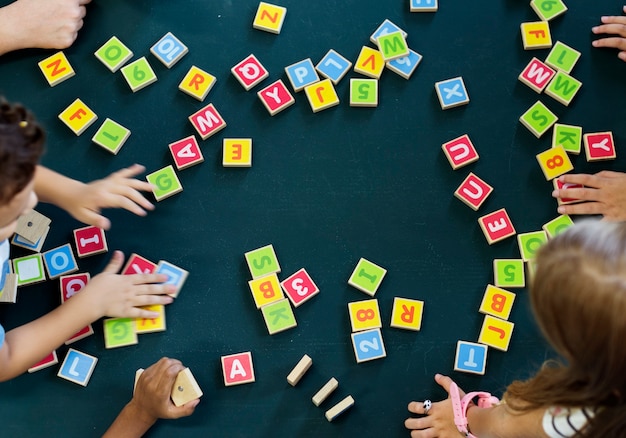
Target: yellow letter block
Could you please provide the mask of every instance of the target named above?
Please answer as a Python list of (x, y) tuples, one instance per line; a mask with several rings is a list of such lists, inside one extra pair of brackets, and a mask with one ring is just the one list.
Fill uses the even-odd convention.
[(38, 65), (44, 75), (50, 86), (54, 86), (74, 76), (75, 72), (63, 52), (59, 52), (39, 62)]
[(492, 347), (498, 350), (507, 351), (511, 338), (514, 325), (513, 323), (494, 317), (490, 315), (486, 315), (481, 330), (479, 337), (478, 342)]
[(394, 298), (391, 322), (390, 326), (396, 328), (417, 331), (421, 330), (421, 326), (424, 302), (422, 301), (396, 297)]
[(379, 79), (382, 74), (385, 64), (382, 53), (379, 51), (364, 45), (355, 64), (354, 71), (356, 72), (375, 79)]
[(348, 303), (348, 308), (353, 332), (361, 331), (363, 330), (382, 327), (380, 312), (377, 299), (371, 299)]
[(232, 138), (225, 138), (223, 141), (223, 167), (252, 167), (252, 138), (242, 138), (238, 139)]
[(516, 295), (513, 293), (503, 289), (496, 287), (492, 285), (488, 285), (485, 292), (479, 311), (481, 313), (498, 317), (505, 320), (508, 320)]
[(287, 9), (283, 7), (263, 2), (260, 2), (253, 24), (253, 28), (276, 34), (280, 33), (286, 15)]
[(192, 66), (179, 85), (178, 89), (200, 101), (204, 100), (216, 81), (216, 78), (212, 75), (195, 66)]
[(97, 115), (84, 103), (79, 99), (77, 99), (58, 116), (60, 120), (64, 122), (77, 136), (82, 134), (97, 118)]
[(339, 104), (339, 100), (334, 87), (329, 78), (305, 87), (305, 91), (311, 107), (314, 113), (331, 107)]
[(253, 296), (256, 305), (258, 309), (266, 305), (280, 300), (284, 298), (284, 296), (276, 273), (275, 273), (249, 281), (249, 286)]
[(136, 329), (136, 333), (140, 334), (157, 332), (166, 331), (165, 312), (165, 305), (150, 305), (141, 307), (141, 308), (149, 311), (158, 312), (159, 316), (155, 318), (135, 318)]
[(552, 42), (549, 24), (547, 21), (540, 21), (538, 22), (529, 22), (521, 24), (521, 30), (524, 50), (526, 50), (549, 48), (552, 46)]
[(559, 145), (549, 149), (537, 155), (536, 157), (543, 172), (545, 177), (549, 181), (572, 170), (574, 168), (568, 155), (563, 146)]

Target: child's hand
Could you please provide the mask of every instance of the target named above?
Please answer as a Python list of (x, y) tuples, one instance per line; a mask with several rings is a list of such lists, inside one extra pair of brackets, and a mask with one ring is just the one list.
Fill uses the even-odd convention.
[(565, 183), (582, 184), (585, 188), (577, 188), (556, 190), (551, 194), (556, 198), (569, 198), (578, 199), (586, 202), (559, 206), (557, 211), (561, 214), (577, 215), (578, 214), (603, 215), (605, 220), (626, 221), (626, 174), (612, 171), (602, 171), (594, 175), (580, 174), (569, 174), (563, 175), (559, 179)]
[(175, 293), (175, 286), (162, 284), (168, 280), (168, 276), (163, 274), (145, 274), (123, 275), (118, 274), (124, 262), (124, 255), (119, 251), (115, 251), (111, 260), (103, 272), (93, 278), (78, 296), (88, 295), (90, 302), (90, 306), (97, 311), (98, 316), (141, 318), (155, 318), (159, 316), (157, 313), (138, 308), (138, 307), (156, 304), (169, 304), (174, 300), (166, 294)]
[[(606, 37), (596, 40), (592, 43), (594, 47), (604, 47), (615, 48), (619, 50), (618, 56), (621, 60), (626, 62), (626, 16), (602, 16), (601, 20), (603, 24), (592, 28), (592, 32), (595, 34), (603, 34), (618, 35), (614, 37)], [(626, 5), (622, 8), (626, 13)]]
[[(422, 415), (420, 418), (408, 418), (405, 422), (405, 427), (411, 430), (411, 438), (428, 438), (432, 437), (445, 438), (457, 438), (461, 436), (455, 424), (451, 400), (448, 396), (448, 399), (438, 402), (433, 402), (431, 408), (426, 415), (423, 402), (410, 402), (407, 409), (413, 414)], [(449, 393), (450, 385), (452, 381), (450, 377), (437, 374), (434, 380)], [(461, 398), (466, 394), (459, 388), (459, 393)]]
[(153, 186), (146, 181), (142, 181), (132, 178), (146, 170), (143, 166), (136, 164), (132, 166), (113, 173), (106, 178), (86, 184), (74, 181), (71, 187), (66, 192), (61, 206), (75, 218), (84, 223), (108, 230), (111, 225), (110, 221), (100, 214), (102, 208), (123, 208), (139, 216), (146, 216), (146, 210), (153, 210), (155, 206), (143, 196), (139, 191), (151, 191)]

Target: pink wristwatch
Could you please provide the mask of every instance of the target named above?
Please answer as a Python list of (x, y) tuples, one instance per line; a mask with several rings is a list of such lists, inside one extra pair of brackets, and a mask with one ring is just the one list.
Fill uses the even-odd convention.
[(477, 405), (481, 408), (487, 408), (499, 403), (499, 399), (486, 392), (472, 392), (467, 394), (461, 399), (458, 386), (452, 381), (449, 392), (452, 403), (455, 425), (459, 431), (469, 438), (478, 438), (468, 431), (468, 421), (466, 415), (467, 410), (470, 404), (475, 397), (478, 397)]

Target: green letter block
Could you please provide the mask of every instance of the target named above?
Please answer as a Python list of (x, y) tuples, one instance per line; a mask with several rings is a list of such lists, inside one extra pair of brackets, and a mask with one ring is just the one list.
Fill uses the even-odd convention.
[(376, 107), (378, 104), (378, 81), (375, 79), (350, 79), (350, 107)]
[(545, 93), (561, 103), (567, 106), (569, 105), (579, 90), (582, 86), (581, 82), (560, 70), (553, 78), (545, 90)]
[(384, 277), (387, 271), (383, 268), (363, 258), (361, 258), (358, 263), (349, 280), (348, 283), (352, 286), (371, 296), (374, 296)]
[(566, 12), (567, 8), (562, 0), (531, 0), (531, 6), (540, 18), (545, 21), (549, 21), (554, 18)]
[(537, 231), (528, 233), (518, 234), (518, 242), (521, 256), (524, 261), (531, 260), (535, 258), (537, 252), (541, 246), (547, 242), (548, 237), (545, 231)]
[(92, 141), (112, 153), (116, 155), (132, 132), (128, 129), (108, 118), (103, 123), (92, 139)]
[(538, 101), (520, 117), (520, 122), (525, 126), (539, 139), (544, 133), (548, 131), (553, 124), (558, 120), (558, 117), (549, 110), (541, 101)]
[(571, 218), (567, 215), (561, 215), (555, 219), (543, 225), (542, 227), (550, 238), (554, 237), (567, 229), (574, 224)]
[(494, 259), (494, 285), (498, 287), (521, 288), (525, 287), (524, 262), (522, 259)]
[(553, 148), (561, 145), (568, 153), (575, 154), (580, 154), (583, 134), (582, 127), (578, 126), (560, 124), (556, 123), (554, 127), (552, 145)]
[(178, 193), (183, 190), (181, 183), (179, 181), (172, 165), (170, 165), (157, 171), (147, 175), (147, 181), (153, 185), (153, 192), (156, 200), (159, 201)]
[(137, 344), (138, 340), (136, 332), (136, 324), (134, 318), (111, 318), (103, 320), (104, 328), (105, 348), (109, 349)]
[(142, 57), (122, 68), (121, 71), (128, 84), (133, 92), (137, 91), (156, 81), (157, 78), (146, 58)]
[(402, 31), (397, 31), (381, 36), (377, 39), (379, 49), (383, 57), (384, 61), (387, 61), (402, 57), (409, 55), (409, 49), (404, 37)]
[(581, 53), (561, 42), (557, 41), (546, 59), (545, 63), (555, 69), (566, 73), (570, 73), (581, 55)]
[(116, 72), (122, 65), (132, 58), (133, 52), (124, 45), (118, 38), (114, 36), (95, 52), (95, 56), (112, 72)]
[(269, 274), (282, 272), (276, 255), (273, 247), (271, 244), (245, 253), (245, 258), (253, 279), (259, 278)]
[(271, 335), (297, 326), (296, 319), (290, 304), (289, 300), (286, 298), (262, 307), (261, 309), (269, 334)]

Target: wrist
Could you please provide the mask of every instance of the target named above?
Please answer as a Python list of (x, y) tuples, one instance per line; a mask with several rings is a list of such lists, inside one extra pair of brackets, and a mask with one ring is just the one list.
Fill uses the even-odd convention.
[(137, 423), (139, 427), (140, 426), (145, 427), (145, 430), (148, 430), (158, 419), (158, 417), (150, 414), (137, 403), (135, 397), (126, 405), (125, 409)]

